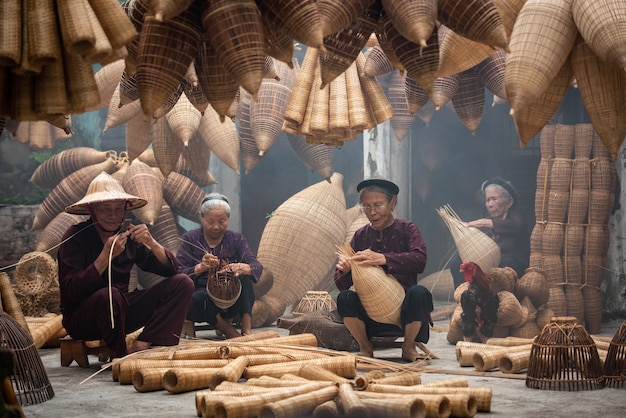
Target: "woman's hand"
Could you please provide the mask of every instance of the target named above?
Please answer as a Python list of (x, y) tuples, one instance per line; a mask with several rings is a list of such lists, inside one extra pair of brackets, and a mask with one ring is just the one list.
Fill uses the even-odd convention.
[(336, 265), (336, 269), (344, 273), (351, 271), (351, 266), (348, 260), (349, 259), (343, 258), (345, 257), (340, 257)]
[(199, 265), (200, 267), (200, 272), (204, 271), (208, 271), (212, 269), (214, 270), (218, 268), (220, 263), (220, 261), (218, 257), (210, 253), (206, 253), (202, 258), (202, 259)]
[(375, 252), (370, 249), (368, 249), (361, 251), (357, 252), (352, 256), (352, 260), (356, 262), (357, 264), (362, 265), (367, 265), (378, 266), (386, 264), (386, 257), (381, 253)]
[(226, 267), (223, 271), (227, 271), (229, 270), (233, 272), (235, 276), (242, 275), (252, 275), (251, 268), (248, 264), (242, 263), (232, 263), (227, 266)]

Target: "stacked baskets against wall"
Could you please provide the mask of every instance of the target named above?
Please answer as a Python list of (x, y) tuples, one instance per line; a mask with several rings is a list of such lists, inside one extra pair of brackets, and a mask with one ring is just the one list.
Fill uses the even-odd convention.
[(543, 128), (540, 138), (541, 158), (537, 173), (537, 187), (535, 205), (536, 224), (531, 235), (531, 247), (530, 266), (544, 269), (547, 278), (550, 296), (548, 306), (556, 315), (576, 317), (580, 323), (584, 323), (589, 333), (596, 333), (600, 330), (602, 311), (602, 301), (600, 287), (606, 262), (609, 236), (607, 223), (613, 206), (616, 173), (610, 154), (599, 138), (592, 125), (587, 122), (574, 125), (549, 125)]

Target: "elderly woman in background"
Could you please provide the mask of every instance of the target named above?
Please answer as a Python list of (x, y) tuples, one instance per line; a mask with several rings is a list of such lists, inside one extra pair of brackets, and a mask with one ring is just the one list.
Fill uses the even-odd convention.
[[(245, 237), (240, 233), (228, 230), (231, 208), (226, 197), (218, 193), (211, 193), (202, 200), (199, 212), (201, 227), (187, 232), (183, 234), (177, 256), (181, 272), (187, 274), (194, 280), (195, 288), (186, 319), (196, 322), (206, 322), (221, 332), (229, 339), (241, 335), (232, 324), (232, 320), (239, 314), (241, 318), (241, 334), (251, 334), (251, 313), (255, 298), (252, 285), (260, 279), (263, 268), (250, 248)], [(221, 271), (229, 271), (238, 278), (241, 284), (241, 293), (233, 305), (225, 309), (217, 306), (207, 292), (207, 282)]]
[[(501, 178), (492, 178), (482, 183), (481, 190), (484, 197), (487, 216), (465, 223), (466, 226), (478, 228), (492, 238), (500, 248), (501, 256), (500, 267), (512, 267), (520, 278), (528, 266), (530, 251), (530, 235), (526, 220), (523, 214), (515, 208), (518, 198), (516, 190), (510, 182)], [(461, 258), (457, 255), (450, 261), (450, 267), (454, 282), (454, 286), (457, 287), (464, 282), (463, 274), (460, 270)]]
[(355, 253), (351, 260), (361, 265), (379, 266), (388, 274), (392, 275), (404, 288), (405, 294), (401, 309), (401, 328), (393, 324), (380, 323), (369, 317), (357, 293), (350, 289), (353, 283), (350, 262), (344, 258), (340, 258), (336, 266), (334, 281), (340, 292), (337, 299), (338, 313), (342, 316), (345, 326), (360, 346), (360, 355), (373, 357), (373, 346), (369, 338), (387, 332), (404, 332), (404, 341), (402, 347), (402, 359), (412, 362), (419, 358), (415, 342), (427, 343), (429, 339), (430, 314), (433, 309), (432, 296), (426, 288), (417, 284), (417, 277), (425, 268), (427, 256), (426, 246), (417, 227), (413, 222), (396, 218), (393, 211), (397, 203), (398, 186), (390, 181), (382, 179), (371, 179), (363, 181), (357, 185), (361, 207), (370, 222), (355, 232), (350, 244)]

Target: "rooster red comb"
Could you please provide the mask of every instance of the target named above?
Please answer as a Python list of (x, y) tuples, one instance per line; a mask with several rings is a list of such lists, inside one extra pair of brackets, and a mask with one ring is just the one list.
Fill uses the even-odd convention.
[(464, 278), (468, 283), (472, 283), (476, 272), (477, 266), (475, 263), (471, 262), (465, 262), (460, 265), (460, 271), (465, 273), (464, 274)]

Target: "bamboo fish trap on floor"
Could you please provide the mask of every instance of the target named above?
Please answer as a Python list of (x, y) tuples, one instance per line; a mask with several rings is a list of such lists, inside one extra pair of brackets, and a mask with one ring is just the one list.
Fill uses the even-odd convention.
[(402, 286), (393, 276), (386, 274), (382, 268), (375, 266), (363, 266), (356, 263), (351, 258), (355, 253), (349, 244), (345, 243), (339, 248), (338, 255), (347, 258), (350, 263), (353, 282), (355, 290), (368, 315), (377, 322), (400, 325), (400, 311), (405, 296), (405, 292)]
[(624, 321), (610, 343), (606, 360), (604, 364), (604, 368), (605, 382), (607, 387), (623, 388), (625, 386), (626, 378), (626, 321)]
[(463, 262), (472, 261), (479, 265), (483, 271), (499, 266), (501, 254), (499, 246), (488, 236), (477, 228), (467, 227), (459, 217), (448, 204), (438, 209), (438, 213), (448, 228), (453, 238), (460, 256)]

